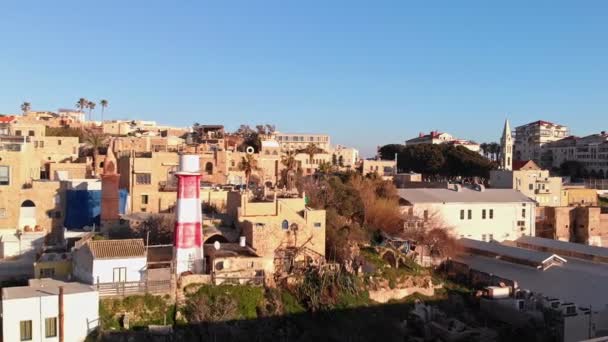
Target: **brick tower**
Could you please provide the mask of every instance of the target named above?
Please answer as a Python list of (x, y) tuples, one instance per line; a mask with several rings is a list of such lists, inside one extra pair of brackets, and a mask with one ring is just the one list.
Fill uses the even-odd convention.
[(117, 172), (117, 162), (113, 151), (114, 145), (114, 141), (112, 140), (109, 145), (103, 167), (103, 172), (101, 176), (102, 184), (100, 223), (100, 230), (104, 235), (108, 234), (110, 229), (113, 226), (118, 224), (120, 218), (119, 213), (119, 175)]
[(195, 273), (199, 273), (203, 271), (202, 231), (201, 216), (200, 187), (200, 163), (198, 155), (180, 155), (180, 162), (179, 171), (175, 174), (178, 179), (178, 183), (176, 209), (176, 219), (174, 235), (174, 251), (175, 271), (177, 275), (188, 271)]

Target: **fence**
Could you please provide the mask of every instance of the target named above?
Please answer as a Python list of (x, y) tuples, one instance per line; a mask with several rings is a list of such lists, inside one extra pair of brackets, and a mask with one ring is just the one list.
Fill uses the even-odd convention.
[(149, 281), (122, 282), (110, 283), (97, 283), (96, 287), (100, 297), (121, 296), (126, 296), (140, 294), (164, 294), (170, 292), (172, 288), (171, 280), (157, 280), (153, 281), (149, 280)]

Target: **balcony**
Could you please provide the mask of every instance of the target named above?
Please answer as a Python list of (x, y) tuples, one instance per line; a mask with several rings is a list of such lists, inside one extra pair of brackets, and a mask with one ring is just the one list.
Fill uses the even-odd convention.
[(535, 194), (551, 194), (551, 190), (548, 188), (544, 189), (537, 189), (535, 190)]
[(173, 192), (177, 191), (177, 184), (176, 182), (172, 182), (162, 181), (160, 182), (159, 183), (159, 191), (164, 192)]

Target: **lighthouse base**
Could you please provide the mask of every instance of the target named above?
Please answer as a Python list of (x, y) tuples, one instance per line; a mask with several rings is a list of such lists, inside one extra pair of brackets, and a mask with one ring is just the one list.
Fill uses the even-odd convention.
[(197, 274), (203, 273), (204, 268), (203, 261), (203, 257), (202, 248), (194, 248), (196, 247), (188, 248), (174, 248), (174, 253), (175, 273), (179, 275), (185, 272), (191, 272)]

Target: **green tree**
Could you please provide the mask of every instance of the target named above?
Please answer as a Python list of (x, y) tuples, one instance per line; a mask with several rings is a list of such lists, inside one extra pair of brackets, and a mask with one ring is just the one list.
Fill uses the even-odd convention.
[(104, 112), (105, 108), (107, 108), (109, 104), (108, 100), (104, 99), (101, 99), (99, 103), (101, 107), (101, 120), (103, 123), (104, 117)]
[(281, 162), (285, 168), (282, 172), (283, 174), (283, 184), (286, 186), (287, 190), (293, 189), (295, 178), (295, 174), (297, 170), (297, 161), (295, 158), (295, 153), (292, 151), (287, 151), (283, 157), (282, 155)]
[(309, 143), (304, 149), (300, 150), (300, 152), (307, 154), (309, 158), (309, 164), (313, 165), (313, 159), (315, 155), (324, 152), (313, 143)]
[(385, 160), (393, 160), (395, 159), (395, 155), (403, 152), (405, 148), (405, 145), (397, 144), (390, 144), (382, 146), (378, 150), (378, 152), (380, 159)]
[(246, 154), (248, 155), (244, 156), (239, 164), (239, 169), (245, 173), (246, 179), (246, 184), (247, 190), (249, 187), (251, 174), (259, 169), (258, 167), (256, 158), (251, 154)]
[(87, 148), (91, 151), (92, 155), (92, 174), (96, 176), (97, 164), (99, 157), (99, 149), (107, 146), (107, 135), (97, 132), (90, 129), (86, 131), (84, 138), (84, 143)]
[(31, 107), (31, 103), (29, 102), (23, 102), (21, 105), (21, 109), (23, 113), (24, 114), (25, 114), (30, 111)]

